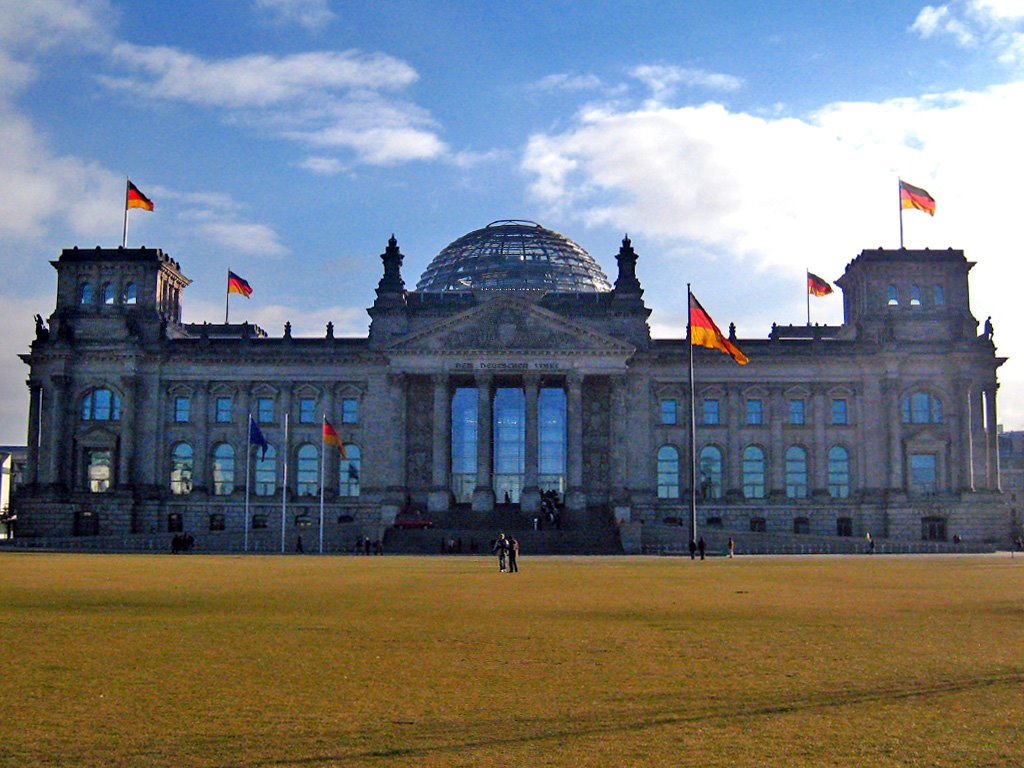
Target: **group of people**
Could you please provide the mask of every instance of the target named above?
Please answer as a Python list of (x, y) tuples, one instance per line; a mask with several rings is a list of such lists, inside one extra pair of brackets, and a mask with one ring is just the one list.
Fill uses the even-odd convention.
[(541, 496), (541, 512), (533, 518), (534, 530), (543, 530), (545, 522), (556, 530), (560, 530), (561, 526), (561, 520), (559, 510), (559, 496), (557, 491), (553, 490), (545, 490)]
[[(691, 560), (695, 559), (698, 553), (701, 560), (706, 559), (707, 545), (705, 540), (702, 535), (698, 540), (689, 540), (689, 549)], [(733, 558), (735, 554), (735, 541), (731, 536), (727, 543), (727, 554), (728, 558)]]
[(503, 532), (498, 535), (492, 544), (492, 551), (498, 555), (499, 566), (500, 572), (507, 572), (514, 573), (518, 572), (518, 566), (519, 544), (515, 538), (507, 538)]
[(179, 533), (172, 537), (171, 546), (171, 553), (176, 554), (188, 551), (193, 548), (195, 541), (194, 537), (190, 534), (186, 533)]

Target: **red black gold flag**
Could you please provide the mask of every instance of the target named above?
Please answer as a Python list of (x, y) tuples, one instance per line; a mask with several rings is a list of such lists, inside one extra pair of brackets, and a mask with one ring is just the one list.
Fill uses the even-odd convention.
[(829, 283), (815, 274), (807, 271), (807, 285), (809, 294), (820, 297), (833, 293), (833, 288)]
[(936, 208), (936, 202), (928, 192), (921, 188), (911, 185), (904, 181), (900, 180), (900, 189), (901, 209), (907, 209), (912, 208), (924, 211), (930, 215), (934, 216)]
[(691, 292), (689, 298), (689, 316), (691, 345), (718, 349), (730, 355), (738, 364), (743, 365), (749, 362), (749, 358), (736, 346), (725, 337)]
[(228, 273), (228, 293), (240, 293), (248, 299), (252, 293), (252, 289), (248, 282), (239, 276), (229, 270)]
[(141, 208), (148, 211), (154, 211), (154, 203), (145, 195), (128, 179), (127, 185), (126, 208)]
[(347, 459), (347, 455), (344, 444), (334, 427), (324, 417), (323, 434), (323, 441), (325, 444), (332, 445), (339, 449), (341, 458)]

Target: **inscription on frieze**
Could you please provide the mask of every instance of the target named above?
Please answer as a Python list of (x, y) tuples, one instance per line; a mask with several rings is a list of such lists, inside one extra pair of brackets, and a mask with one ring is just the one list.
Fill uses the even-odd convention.
[(510, 371), (514, 372), (535, 371), (559, 371), (566, 370), (565, 366), (557, 362), (543, 361), (461, 361), (451, 364), (451, 370), (458, 371)]

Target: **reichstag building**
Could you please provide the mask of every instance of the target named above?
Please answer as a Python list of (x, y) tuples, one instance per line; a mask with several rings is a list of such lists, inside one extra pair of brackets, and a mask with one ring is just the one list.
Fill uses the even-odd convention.
[[(402, 273), (403, 256), (393, 236), (386, 246), (367, 337), (338, 337), (330, 323), (318, 337), (272, 336), (252, 324), (182, 323), (182, 305), (189, 280), (179, 263), (158, 249), (67, 249), (52, 263), (58, 275), (55, 311), (37, 322), (36, 339), (22, 359), (28, 366), (29, 417), (25, 482), (14, 501), (18, 539), (87, 539), (129, 548), (186, 531), (206, 550), (294, 550), (302, 536), (309, 551), (321, 537), (326, 551), (345, 550), (365, 537), (401, 543), (395, 520), (433, 525), (431, 533), (518, 530), (556, 551), (639, 551), (667, 537), (688, 540), (690, 390), (686, 339), (652, 339), (633, 244), (625, 238), (615, 258), (615, 281), (574, 241), (530, 221), (498, 221), (457, 239), (436, 256), (411, 291)], [(989, 324), (981, 329), (969, 304), (969, 262), (960, 250), (878, 250), (861, 251), (836, 282), (844, 297), (844, 323), (834, 326), (776, 325), (762, 338), (730, 338), (751, 360), (741, 367), (716, 350), (696, 348), (695, 405), (699, 533), (710, 538), (765, 536), (838, 540), (1009, 542), (1013, 522), (1000, 490), (997, 445), (997, 357)], [(337, 431), (345, 450), (321, 443), (324, 416)], [(269, 446), (249, 446), (250, 413)]]

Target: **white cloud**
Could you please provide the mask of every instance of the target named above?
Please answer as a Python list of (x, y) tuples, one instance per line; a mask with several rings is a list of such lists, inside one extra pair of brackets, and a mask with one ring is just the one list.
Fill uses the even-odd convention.
[(544, 77), (532, 84), (530, 88), (540, 91), (568, 91), (572, 92), (594, 90), (600, 90), (605, 87), (601, 79), (595, 75), (591, 74), (577, 75), (579, 74), (555, 73)]
[(0, 0), (0, 44), (11, 49), (40, 51), (54, 48), (68, 41), (83, 49), (95, 50), (104, 46), (110, 38), (107, 30), (116, 14), (107, 0)]
[(297, 24), (311, 31), (319, 30), (327, 25), (337, 17), (330, 9), (326, 0), (256, 0), (255, 6), (258, 10), (268, 14), (275, 21), (285, 24)]
[(277, 233), (268, 225), (256, 223), (221, 221), (211, 221), (199, 225), (197, 229), (201, 237), (205, 237), (234, 253), (245, 255), (276, 257), (287, 253), (287, 249), (280, 243)]
[(317, 175), (330, 176), (341, 174), (347, 170), (346, 165), (334, 157), (316, 156), (309, 156), (302, 161), (299, 166)]
[(979, 46), (992, 52), (998, 61), (1006, 65), (1015, 67), (1024, 63), (1024, 4), (1017, 0), (956, 0), (939, 6), (925, 6), (919, 13), (910, 29), (927, 39), (944, 35), (951, 36), (960, 47)]
[(652, 99), (656, 102), (664, 102), (672, 98), (680, 86), (691, 88), (699, 88), (724, 91), (735, 91), (743, 85), (739, 78), (729, 75), (669, 65), (642, 65), (633, 68), (630, 72), (631, 76), (645, 84), (650, 90)]

